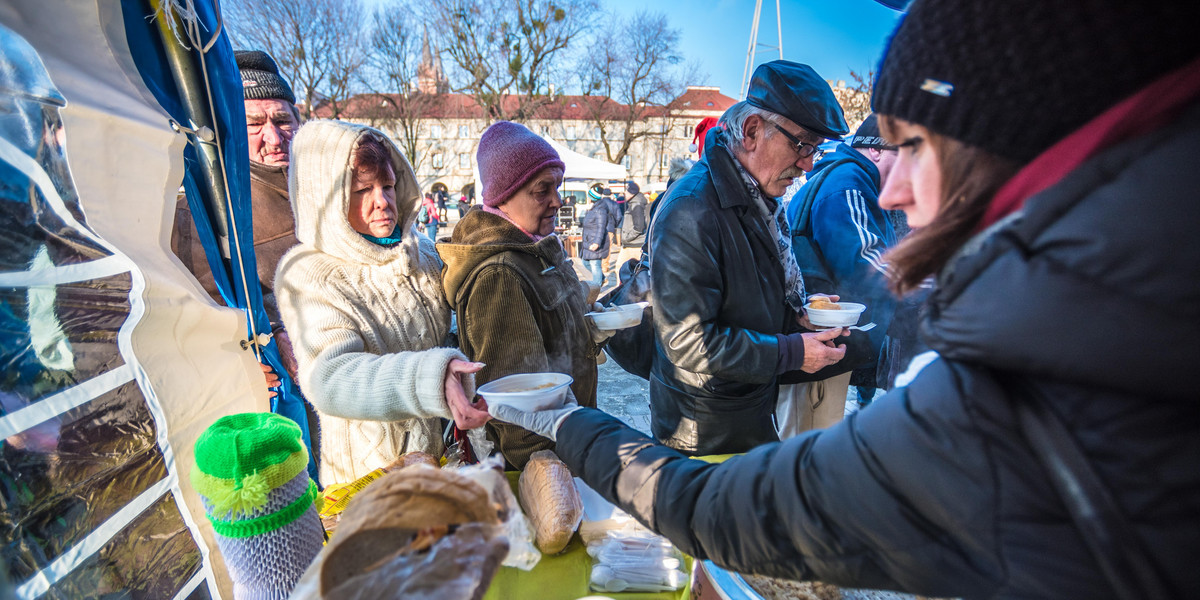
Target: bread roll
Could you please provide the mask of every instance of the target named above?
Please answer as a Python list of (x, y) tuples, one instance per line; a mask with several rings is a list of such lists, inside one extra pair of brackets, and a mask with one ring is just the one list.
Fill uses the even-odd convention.
[(339, 525), (337, 534), (330, 542), (321, 570), (321, 592), (323, 597), (343, 582), (366, 571), (381, 560), (399, 551), (409, 548), (422, 530), (476, 522), (495, 524), (500, 520), (483, 487), (464, 476), (450, 471), (414, 466), (386, 474), (352, 499)]
[(537, 547), (544, 553), (555, 554), (563, 550), (569, 542), (583, 515), (582, 502), (568, 467), (551, 450), (542, 450), (532, 454), (520, 477), (518, 486), (521, 503), (535, 530)]
[(431, 454), (419, 451), (414, 451), (402, 455), (395, 461), (384, 469), (389, 472), (399, 470), (406, 467), (418, 464), (422, 464), (437, 468), (441, 467), (439, 460)]

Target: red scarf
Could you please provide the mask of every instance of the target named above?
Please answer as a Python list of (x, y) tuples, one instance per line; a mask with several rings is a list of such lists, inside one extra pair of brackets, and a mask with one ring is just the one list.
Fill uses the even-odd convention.
[(1027, 199), (1050, 187), (1091, 157), (1123, 141), (1158, 130), (1171, 122), (1200, 95), (1200, 59), (1196, 59), (1186, 65), (1167, 74), (1104, 112), (1039, 155), (1023, 168), (997, 192), (976, 231), (980, 231), (1023, 207)]

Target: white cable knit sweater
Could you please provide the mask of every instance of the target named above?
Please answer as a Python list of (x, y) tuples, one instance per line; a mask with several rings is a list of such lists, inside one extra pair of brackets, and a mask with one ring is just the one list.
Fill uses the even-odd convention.
[[(431, 241), (413, 229), (420, 191), (408, 162), (389, 139), (371, 128), (342, 122), (318, 120), (304, 124), (293, 140), (289, 185), (299, 244), (282, 258), (276, 274), (276, 293), (283, 321), (292, 341), (299, 368), (299, 385), (320, 414), (320, 475), (323, 485), (349, 482), (390, 463), (405, 452), (420, 450), (440, 455), (443, 445), (438, 417), (450, 418), (443, 387), (446, 368), (451, 358), (467, 359), (457, 349), (437, 347), (447, 341), (451, 315), (441, 287), (441, 263)], [(397, 177), (396, 195), (402, 242), (390, 248), (367, 241), (350, 227), (347, 217), (352, 179), (352, 152), (361, 137), (372, 132), (382, 138), (391, 152)]]

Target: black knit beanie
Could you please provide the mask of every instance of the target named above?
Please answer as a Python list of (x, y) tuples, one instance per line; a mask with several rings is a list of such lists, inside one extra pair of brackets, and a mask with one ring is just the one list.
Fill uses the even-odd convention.
[(277, 65), (270, 55), (262, 51), (253, 50), (249, 51), (235, 51), (234, 55), (243, 81), (244, 99), (279, 99), (295, 104), (295, 97), (293, 91), (286, 81), (280, 76)]
[(916, 0), (893, 34), (881, 64), (872, 99), (872, 110), (925, 126), (935, 132), (1024, 164), (1099, 114), (1167, 72), (1200, 55), (1200, 2), (1175, 0), (1073, 0), (1058, 2), (1042, 0)]

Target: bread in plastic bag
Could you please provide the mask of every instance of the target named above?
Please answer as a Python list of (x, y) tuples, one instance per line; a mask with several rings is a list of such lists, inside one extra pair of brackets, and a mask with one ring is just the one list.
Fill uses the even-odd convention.
[(458, 472), (480, 484), (488, 493), (492, 502), (500, 507), (500, 516), (504, 530), (509, 542), (509, 551), (502, 564), (503, 566), (514, 567), (527, 571), (532, 570), (541, 559), (541, 555), (534, 543), (535, 537), (532, 527), (522, 510), (503, 471), (504, 458), (498, 454), (485, 459), (477, 464), (459, 468)]
[(533, 453), (520, 476), (518, 486), (521, 503), (534, 528), (537, 547), (544, 553), (557, 554), (566, 547), (583, 517), (582, 503), (569, 468), (551, 450), (541, 450)]

